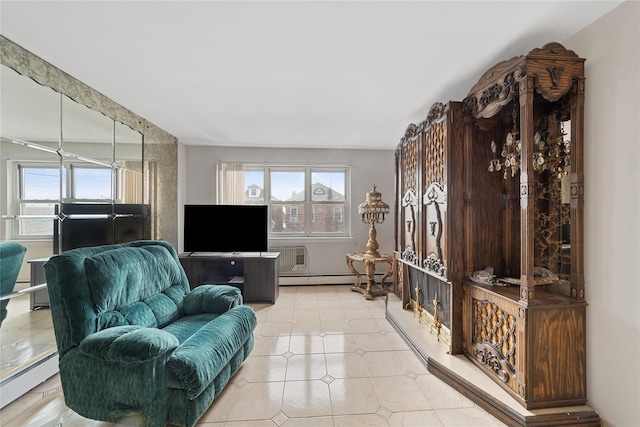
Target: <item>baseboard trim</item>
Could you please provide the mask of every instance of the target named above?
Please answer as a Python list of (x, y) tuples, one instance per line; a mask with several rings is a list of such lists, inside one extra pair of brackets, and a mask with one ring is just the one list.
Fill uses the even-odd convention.
[(280, 286), (293, 286), (316, 285), (326, 285), (347, 284), (352, 285), (355, 281), (354, 275), (348, 275), (299, 275), (298, 276), (288, 275), (279, 277), (279, 282)]
[(0, 382), (0, 408), (3, 408), (34, 388), (49, 379), (59, 371), (58, 360), (58, 351), (53, 351), (46, 354), (41, 358), (35, 360), (28, 366), (11, 376)]

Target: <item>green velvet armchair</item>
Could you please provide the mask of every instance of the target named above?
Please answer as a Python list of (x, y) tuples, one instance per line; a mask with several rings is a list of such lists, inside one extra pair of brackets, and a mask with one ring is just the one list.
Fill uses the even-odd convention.
[[(5, 296), (13, 292), (22, 263), (27, 249), (22, 245), (16, 242), (8, 241), (0, 242), (0, 296)], [(0, 326), (8, 314), (7, 307), (10, 300), (6, 299), (0, 301)]]
[(242, 296), (237, 288), (225, 285), (203, 285), (191, 290), (174, 248), (165, 241), (137, 241), (124, 244), (75, 249), (53, 257), (44, 265), (59, 356), (60, 375), (66, 404), (79, 414), (89, 418), (128, 425), (161, 426), (168, 424), (193, 426), (223, 389), (253, 348), (256, 317), (253, 309), (242, 304)]

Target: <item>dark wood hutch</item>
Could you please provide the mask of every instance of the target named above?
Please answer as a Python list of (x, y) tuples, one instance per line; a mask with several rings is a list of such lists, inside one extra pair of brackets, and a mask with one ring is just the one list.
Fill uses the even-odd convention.
[[(425, 120), (418, 125), (410, 124), (396, 152), (396, 266), (396, 276), (394, 282), (394, 291), (402, 300), (403, 307), (412, 311), (420, 322), (437, 331), (438, 338), (448, 343), (460, 353), (462, 346), (462, 330), (454, 326), (461, 323), (461, 318), (452, 318), (461, 315), (462, 309), (461, 285), (463, 277), (463, 234), (455, 230), (462, 230), (464, 217), (463, 176), (459, 171), (464, 167), (463, 145), (455, 142), (464, 139), (465, 126), (462, 103), (450, 102), (446, 104), (437, 103), (432, 106)], [(433, 304), (437, 300), (437, 309)]]
[[(396, 225), (394, 294), (388, 297), (387, 317), (426, 360), (429, 370), (510, 425), (565, 424), (600, 425), (598, 415), (586, 406), (586, 309), (583, 259), (584, 177), (583, 172), (584, 60), (558, 43), (550, 43), (541, 48), (500, 63), (488, 70), (462, 102), (434, 103), (423, 123), (409, 126), (396, 151)], [(447, 368), (447, 360), (435, 360), (418, 344), (422, 332), (445, 344), (450, 358), (459, 355), (489, 377), (524, 409), (520, 412), (492, 397), (490, 390), (484, 390)], [(404, 314), (425, 324), (422, 329), (407, 328), (389, 308), (389, 304), (402, 304)], [(535, 410), (559, 408), (541, 415)]]

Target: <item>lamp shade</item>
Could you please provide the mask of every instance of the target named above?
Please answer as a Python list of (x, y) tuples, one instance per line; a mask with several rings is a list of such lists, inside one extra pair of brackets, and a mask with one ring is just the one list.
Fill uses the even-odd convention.
[(389, 213), (390, 210), (389, 205), (382, 201), (382, 194), (376, 190), (376, 186), (374, 185), (372, 190), (366, 194), (366, 200), (359, 205), (357, 209), (362, 218), (362, 221), (366, 223), (382, 223), (384, 220), (384, 216)]

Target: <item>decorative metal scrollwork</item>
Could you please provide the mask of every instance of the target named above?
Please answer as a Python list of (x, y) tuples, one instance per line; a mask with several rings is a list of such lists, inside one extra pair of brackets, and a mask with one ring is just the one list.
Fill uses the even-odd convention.
[(436, 216), (435, 221), (431, 222), (431, 234), (435, 236), (436, 254), (430, 254), (423, 262), (423, 267), (440, 275), (446, 278), (446, 269), (442, 260), (443, 256), (442, 249), (443, 225), (442, 214), (440, 208), (440, 203), (446, 203), (446, 193), (442, 185), (434, 181), (428, 188), (424, 196), (424, 204), (428, 206), (433, 205)]
[(406, 191), (402, 199), (402, 206), (417, 206), (418, 202), (418, 198), (414, 189), (411, 188)]
[(405, 139), (409, 139), (415, 136), (416, 136), (419, 131), (419, 127), (415, 124), (410, 124), (407, 128), (405, 132)]
[(417, 255), (413, 248), (409, 246), (405, 248), (401, 254), (401, 258), (404, 260), (413, 264), (417, 264)]
[(439, 275), (446, 279), (447, 277), (447, 269), (441, 259), (435, 254), (429, 254), (423, 261), (423, 266), (426, 270), (434, 272)]
[(415, 235), (416, 231), (416, 207), (418, 203), (418, 197), (413, 189), (408, 189), (405, 193), (404, 197), (402, 199), (402, 206), (405, 208), (409, 207), (408, 212), (404, 220), (405, 222), (405, 231), (409, 237), (409, 241), (405, 250), (411, 249), (413, 253), (412, 257), (415, 261), (415, 251), (412, 250), (416, 245)]
[(433, 104), (429, 111), (425, 120), (423, 123), (424, 126), (428, 126), (441, 119), (445, 116), (447, 112), (447, 107), (442, 103), (438, 102)]
[(435, 232), (437, 223), (438, 222), (432, 221), (430, 223), (429, 221), (430, 228), (430, 232), (431, 236), (435, 236)]

